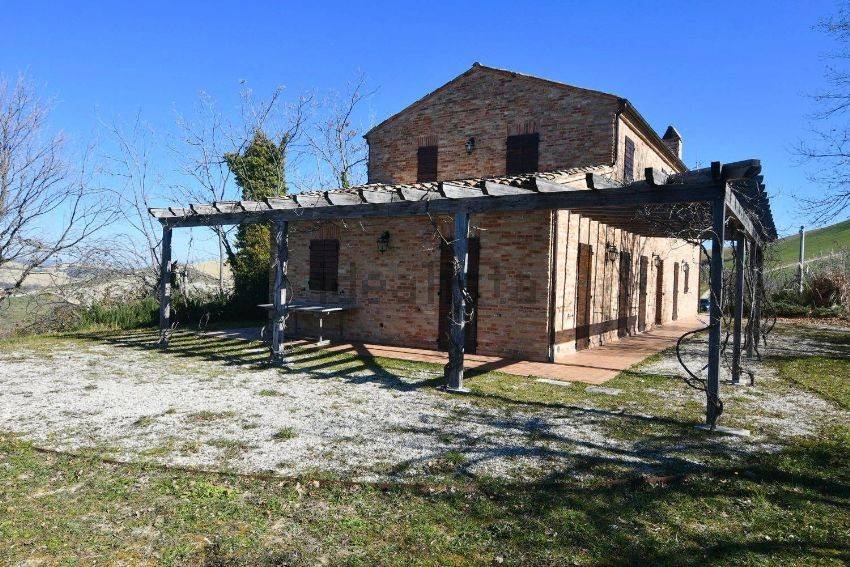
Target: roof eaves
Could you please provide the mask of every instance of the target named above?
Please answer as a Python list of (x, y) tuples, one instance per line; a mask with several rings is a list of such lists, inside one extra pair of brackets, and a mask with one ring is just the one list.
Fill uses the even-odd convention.
[(685, 171), (689, 169), (685, 163), (667, 146), (658, 134), (634, 106), (627, 99), (623, 98), (622, 101), (624, 110), (628, 115), (644, 132), (653, 142), (662, 153), (683, 171)]

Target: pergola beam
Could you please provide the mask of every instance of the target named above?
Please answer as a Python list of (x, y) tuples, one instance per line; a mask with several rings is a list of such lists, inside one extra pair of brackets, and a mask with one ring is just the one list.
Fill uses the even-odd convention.
[(199, 215), (188, 211), (182, 214), (167, 214), (161, 209), (151, 209), (151, 214), (163, 223), (173, 227), (191, 227), (266, 222), (277, 219), (290, 221), (402, 216), (420, 216), (430, 214), (453, 214), (459, 210), (471, 213), (522, 211), (549, 209), (574, 209), (612, 207), (639, 207), (643, 205), (664, 205), (711, 201), (726, 188), (723, 183), (712, 183), (662, 187), (637, 190), (621, 187), (592, 190), (576, 190), (574, 186), (562, 185), (563, 190), (558, 192), (533, 192), (495, 197), (483, 194), (480, 189), (471, 188), (479, 196), (460, 198), (446, 198), (436, 192), (422, 191), (437, 197), (425, 199), (421, 194), (414, 200), (407, 198), (414, 188), (396, 191), (361, 189), (361, 195), (366, 203), (349, 205), (299, 206), (291, 199), (266, 199), (272, 209), (265, 211), (248, 211)]

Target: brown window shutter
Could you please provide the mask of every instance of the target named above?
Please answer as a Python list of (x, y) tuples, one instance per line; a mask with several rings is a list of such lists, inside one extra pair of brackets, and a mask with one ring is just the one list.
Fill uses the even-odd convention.
[(538, 171), (539, 153), (539, 133), (530, 134), (512, 135), (507, 137), (506, 144), (506, 173), (510, 175), (533, 172)]
[(338, 267), (339, 241), (335, 239), (316, 239), (310, 241), (309, 268), (309, 288), (314, 291), (338, 291)]
[(338, 291), (338, 271), (339, 249), (339, 240), (326, 240), (325, 251), (325, 291)]
[(309, 288), (312, 290), (321, 290), (323, 286), (323, 247), (320, 240), (310, 240), (309, 269)]
[(634, 155), (635, 149), (634, 142), (627, 136), (625, 140), (624, 156), (623, 160), (624, 166), (624, 172), (623, 177), (625, 183), (630, 183), (634, 181)]
[(437, 181), (438, 177), (438, 147), (434, 145), (419, 147), (417, 153), (417, 182)]

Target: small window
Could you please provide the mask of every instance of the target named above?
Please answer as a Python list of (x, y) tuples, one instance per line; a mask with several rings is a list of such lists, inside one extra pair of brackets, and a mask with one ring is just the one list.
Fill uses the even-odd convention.
[(634, 181), (634, 156), (635, 148), (634, 143), (628, 136), (625, 139), (624, 160), (623, 158), (624, 169), (623, 178), (625, 183), (630, 183)]
[(417, 182), (421, 182), (436, 181), (438, 177), (437, 173), (438, 169), (438, 147), (434, 145), (419, 147), (417, 153)]
[(683, 293), (688, 293), (689, 289), (689, 264), (684, 262), (683, 267)]
[(339, 241), (335, 239), (317, 239), (310, 241), (310, 254), (309, 289), (315, 291), (338, 291), (338, 269)]
[(508, 136), (506, 143), (506, 174), (511, 175), (538, 171), (539, 141), (539, 133), (525, 134)]

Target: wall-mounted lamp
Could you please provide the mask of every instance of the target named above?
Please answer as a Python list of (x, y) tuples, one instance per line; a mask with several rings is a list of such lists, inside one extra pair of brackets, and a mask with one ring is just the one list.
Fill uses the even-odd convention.
[(388, 250), (390, 242), (390, 235), (389, 231), (384, 231), (377, 239), (378, 251), (382, 253), (386, 252)]
[(611, 262), (615, 262), (618, 258), (619, 255), (617, 247), (613, 244), (609, 243), (606, 243), (606, 260)]
[(653, 254), (653, 263), (654, 267), (659, 268), (662, 266), (662, 261), (660, 256), (655, 254)]
[(474, 151), (475, 147), (475, 138), (473, 137), (469, 137), (465, 143), (465, 147), (467, 154), (471, 154)]

